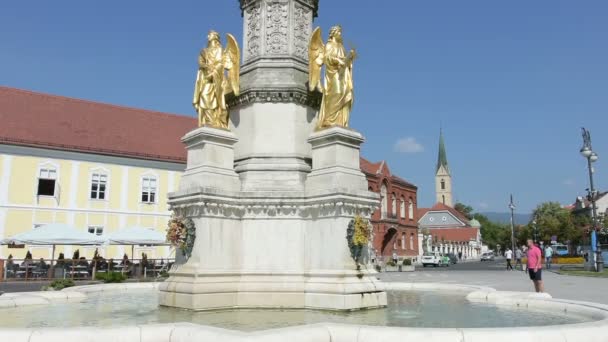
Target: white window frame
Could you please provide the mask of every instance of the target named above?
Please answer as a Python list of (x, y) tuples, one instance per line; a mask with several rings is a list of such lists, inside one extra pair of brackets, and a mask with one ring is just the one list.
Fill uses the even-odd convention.
[(412, 233), (410, 233), (410, 249), (413, 250), (414, 250), (414, 234)]
[(410, 220), (413, 220), (414, 218), (414, 205), (413, 200), (410, 196), (409, 200), (408, 209), (408, 215)]
[[(89, 225), (87, 228), (87, 232), (90, 234), (96, 235), (97, 236), (103, 236), (104, 230), (104, 226), (100, 225)], [(93, 229), (93, 232), (91, 232), (91, 229)]]
[[(59, 165), (50, 161), (46, 161), (39, 164), (38, 166), (35, 191), (35, 196), (37, 197), (58, 198), (59, 194)], [(40, 183), (40, 179), (52, 179), (55, 181), (54, 184), (53, 195), (39, 195), (38, 190)], [(43, 170), (47, 172), (47, 177), (42, 177)], [(50, 171), (54, 172), (53, 178), (51, 178)]]
[(402, 250), (406, 250), (406, 233), (402, 233), (401, 240), (401, 248)]
[(405, 219), (406, 217), (406, 206), (404, 197), (401, 197), (400, 200), (400, 214), (401, 218)]
[[(92, 201), (108, 201), (110, 192), (110, 173), (108, 169), (100, 167), (89, 170), (89, 178), (88, 199)], [(98, 197), (100, 192), (99, 189), (99, 184), (101, 184), (101, 177), (104, 176), (105, 178), (105, 186), (104, 197), (103, 199), (97, 198), (92, 197), (91, 195), (93, 191), (93, 184), (95, 180), (95, 175), (99, 175), (99, 180), (97, 194)]]
[[(140, 188), (139, 199), (140, 203), (145, 204), (157, 204), (159, 196), (159, 175), (151, 173), (146, 173), (141, 176), (140, 181)], [(153, 179), (155, 183), (154, 192), (152, 192), (150, 186), (146, 186), (146, 180), (148, 181), (152, 180)], [(148, 194), (148, 201), (143, 201), (143, 195), (146, 191), (144, 191), (149, 188), (147, 192)], [(150, 201), (150, 193), (154, 193), (154, 200)]]

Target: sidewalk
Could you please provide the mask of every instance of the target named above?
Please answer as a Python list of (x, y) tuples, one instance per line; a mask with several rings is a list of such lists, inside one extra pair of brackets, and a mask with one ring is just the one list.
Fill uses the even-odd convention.
[[(432, 282), (486, 286), (505, 291), (524, 291), (529, 292), (534, 290), (533, 285), (526, 272), (519, 271), (493, 270), (463, 270), (438, 270), (420, 271), (405, 273), (385, 273), (379, 274), (379, 278), (384, 281), (419, 282)], [(542, 273), (546, 292), (557, 298), (596, 302), (608, 305), (608, 295), (606, 291), (608, 287), (608, 278), (596, 278), (562, 275), (546, 270)]]

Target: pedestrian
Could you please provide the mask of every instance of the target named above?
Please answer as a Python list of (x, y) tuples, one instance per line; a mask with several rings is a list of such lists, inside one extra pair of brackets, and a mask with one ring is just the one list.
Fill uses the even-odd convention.
[(505, 252), (505, 256), (507, 263), (507, 270), (513, 270), (513, 268), (511, 262), (513, 256), (513, 252), (509, 249), (511, 248), (507, 248), (507, 249)]
[(549, 245), (547, 245), (545, 249), (545, 253), (546, 265), (547, 269), (551, 269), (552, 260), (553, 250), (551, 246)]
[(530, 279), (533, 281), (535, 287), (535, 291), (539, 293), (544, 292), (544, 286), (542, 280), (542, 253), (539, 247), (535, 245), (531, 239), (528, 239), (527, 242), (528, 246), (527, 257), (527, 267)]
[(462, 251), (460, 251), (459, 250), (458, 255), (459, 260), (462, 260)]
[(398, 256), (395, 250), (392, 255), (392, 258), (395, 265), (397, 264), (398, 260)]
[(523, 255), (522, 250), (518, 247), (515, 252), (515, 258), (516, 260), (515, 267), (516, 269), (519, 264), (519, 269), (523, 271), (522, 257)]

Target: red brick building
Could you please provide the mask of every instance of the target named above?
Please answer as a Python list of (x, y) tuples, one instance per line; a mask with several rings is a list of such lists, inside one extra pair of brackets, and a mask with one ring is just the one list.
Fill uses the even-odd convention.
[(361, 158), (361, 170), (367, 176), (369, 190), (380, 194), (382, 201), (381, 207), (372, 215), (371, 220), (373, 227), (373, 247), (377, 256), (389, 256), (396, 252), (400, 257), (407, 256), (414, 257), (419, 255), (418, 233), (417, 222), (417, 187), (397, 176), (393, 175), (385, 161), (373, 163)]

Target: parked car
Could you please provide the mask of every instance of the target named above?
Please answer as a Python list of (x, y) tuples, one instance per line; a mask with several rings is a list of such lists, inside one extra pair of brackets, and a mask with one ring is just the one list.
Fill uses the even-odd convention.
[(453, 253), (448, 253), (446, 256), (448, 257), (451, 264), (457, 264), (458, 262), (458, 257)]
[(555, 255), (558, 256), (565, 256), (569, 255), (569, 250), (568, 246), (561, 244), (552, 244), (551, 247), (553, 250)]
[(485, 252), (487, 253), (483, 253), (480, 258), (480, 261), (493, 261), (495, 260), (495, 256), (493, 252)]
[(450, 264), (449, 257), (442, 255), (438, 253), (425, 253), (421, 258), (421, 262), (423, 266), (423, 267), (432, 266), (436, 267), (441, 266), (449, 266)]

